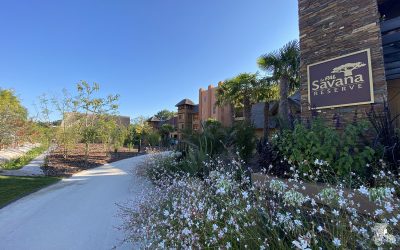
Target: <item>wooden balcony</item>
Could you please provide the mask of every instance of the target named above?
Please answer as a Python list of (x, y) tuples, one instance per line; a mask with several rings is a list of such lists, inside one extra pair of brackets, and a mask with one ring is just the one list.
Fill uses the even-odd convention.
[(381, 22), (382, 42), (384, 55), (386, 78), (388, 80), (400, 79), (400, 16), (392, 19), (386, 20)]

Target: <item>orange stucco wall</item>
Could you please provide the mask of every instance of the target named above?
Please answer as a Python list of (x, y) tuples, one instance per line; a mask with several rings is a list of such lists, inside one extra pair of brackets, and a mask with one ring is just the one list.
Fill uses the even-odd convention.
[(201, 121), (206, 121), (209, 119), (214, 119), (222, 123), (222, 125), (227, 127), (231, 126), (232, 122), (231, 115), (231, 110), (230, 105), (227, 105), (220, 107), (216, 105), (216, 93), (217, 87), (214, 87), (210, 84), (206, 90), (201, 88), (199, 91), (199, 117)]

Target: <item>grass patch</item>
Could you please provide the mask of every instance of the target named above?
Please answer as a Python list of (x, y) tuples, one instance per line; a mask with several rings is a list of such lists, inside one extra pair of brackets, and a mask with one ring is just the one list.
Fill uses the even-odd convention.
[(24, 155), (20, 157), (2, 164), (0, 164), (0, 168), (2, 168), (6, 170), (14, 170), (19, 169), (26, 165), (35, 158), (46, 151), (48, 148), (47, 146), (43, 145), (32, 149), (29, 151)]
[(60, 178), (50, 177), (27, 177), (5, 176), (0, 176), (0, 208), (6, 205), (11, 202), (40, 189), (56, 182), (60, 180)]

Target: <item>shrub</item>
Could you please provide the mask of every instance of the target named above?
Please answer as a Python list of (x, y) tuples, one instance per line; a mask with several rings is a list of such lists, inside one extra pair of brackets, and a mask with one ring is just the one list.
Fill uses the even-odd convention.
[(196, 149), (204, 152), (211, 157), (222, 154), (227, 152), (226, 145), (228, 141), (228, 136), (227, 129), (223, 127), (221, 123), (215, 120), (208, 120), (202, 124), (202, 131), (198, 133), (194, 133), (191, 131), (185, 134), (185, 141), (189, 144)]
[(312, 123), (310, 128), (306, 128), (303, 124), (296, 124), (294, 130), (286, 130), (279, 136), (274, 137), (272, 142), (288, 162), (298, 166), (302, 177), (309, 180), (315, 180), (308, 177), (319, 171), (322, 171), (317, 181), (332, 182), (332, 183), (343, 182), (352, 186), (352, 176), (355, 175), (366, 178), (366, 165), (374, 160), (375, 151), (363, 140), (368, 129), (368, 124), (364, 122), (360, 122), (356, 125), (350, 124), (342, 131), (338, 131), (328, 126), (320, 119), (316, 119)]
[(381, 152), (380, 154), (384, 160), (390, 163), (391, 170), (400, 173), (400, 131), (395, 129), (395, 121), (399, 118), (400, 114), (393, 116), (390, 110), (386, 101), (384, 103), (384, 108), (383, 112), (377, 112), (374, 108), (374, 106), (371, 106), (371, 110), (368, 114), (368, 117), (376, 133), (375, 143), (375, 147)]
[[(247, 249), (337, 249), (370, 249), (379, 247), (388, 248), (395, 248), (399, 246), (399, 200), (393, 196), (393, 188), (383, 187), (384, 192), (370, 190), (364, 187), (347, 193), (339, 186), (326, 189), (315, 195), (304, 195), (306, 189), (298, 179), (292, 179), (290, 186), (280, 181), (250, 185), (250, 179), (242, 174), (243, 162), (233, 160), (227, 164), (217, 159), (208, 163), (214, 169), (204, 180), (191, 176), (181, 175), (161, 181), (135, 209), (125, 209), (126, 220), (125, 227), (129, 236), (128, 240), (142, 243), (142, 248), (157, 249)], [(362, 195), (369, 197), (370, 193), (381, 199), (373, 201), (376, 208), (372, 213), (360, 213), (354, 195)]]
[(150, 157), (143, 162), (141, 166), (142, 170), (140, 171), (145, 171), (146, 176), (147, 176), (153, 181), (157, 183), (160, 179), (167, 178), (172, 178), (178, 175), (184, 175), (188, 174), (192, 176), (197, 175), (203, 170), (199, 169), (197, 164), (194, 164), (188, 159), (180, 157), (183, 155), (179, 152), (174, 152), (170, 154), (155, 154)]
[(256, 147), (256, 140), (255, 129), (253, 125), (246, 122), (238, 122), (233, 126), (231, 130), (230, 137), (231, 142), (234, 146), (234, 147), (239, 153), (240, 158), (244, 160), (243, 161), (247, 162), (251, 159), (254, 154)]

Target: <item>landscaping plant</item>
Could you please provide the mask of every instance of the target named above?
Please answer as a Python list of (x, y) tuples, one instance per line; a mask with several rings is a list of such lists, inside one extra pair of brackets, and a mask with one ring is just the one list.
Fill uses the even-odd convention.
[[(243, 162), (239, 160), (223, 161), (219, 158), (203, 163), (213, 169), (204, 179), (182, 173), (173, 175), (166, 175), (157, 181), (154, 190), (146, 195), (134, 209), (124, 208), (126, 219), (125, 228), (129, 236), (127, 240), (140, 243), (142, 248), (153, 249), (355, 249), (398, 248), (400, 240), (399, 213), (399, 200), (394, 193), (394, 189), (399, 186), (399, 182), (377, 188), (368, 188), (364, 186), (348, 191), (340, 185), (322, 188), (315, 194), (308, 194), (308, 189), (298, 177), (286, 182), (275, 180), (250, 184), (250, 179), (242, 174)], [(374, 206), (369, 210), (359, 207), (356, 197), (363, 197)], [(147, 167), (162, 167), (157, 160), (148, 163)], [(293, 165), (293, 172), (299, 172)]]
[(400, 132), (395, 126), (395, 121), (399, 118), (400, 114), (393, 116), (386, 101), (384, 101), (384, 108), (383, 112), (377, 112), (373, 105), (370, 111), (368, 117), (376, 133), (375, 144), (376, 149), (381, 152), (381, 157), (390, 163), (390, 168), (397, 173), (400, 173)]
[(322, 173), (317, 181), (322, 182), (335, 183), (342, 183), (348, 186), (356, 185), (353, 176), (363, 177), (365, 182), (367, 175), (366, 171), (368, 164), (375, 160), (375, 152), (368, 144), (365, 140), (368, 129), (368, 123), (360, 121), (359, 123), (347, 125), (344, 131), (339, 131), (326, 125), (322, 119), (314, 119), (309, 129), (301, 123), (296, 124), (294, 130), (284, 130), (282, 134), (274, 136), (272, 142), (284, 159), (290, 163), (296, 164), (299, 168), (301, 173), (301, 177), (307, 180), (315, 181), (315, 178), (310, 178), (317, 170)]

